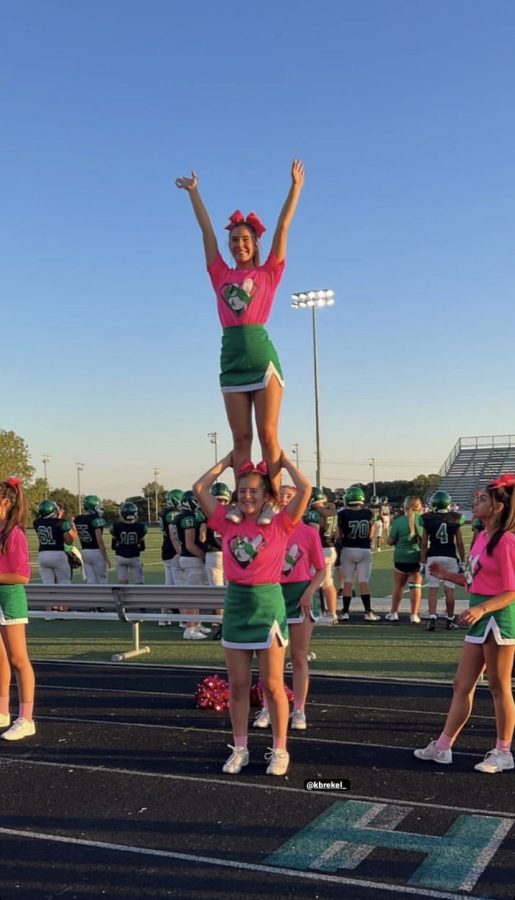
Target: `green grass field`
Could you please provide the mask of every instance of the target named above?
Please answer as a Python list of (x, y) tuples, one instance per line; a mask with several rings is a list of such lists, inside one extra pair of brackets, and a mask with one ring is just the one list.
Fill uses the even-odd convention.
[[(392, 626), (379, 623), (372, 625), (353, 624), (315, 629), (311, 648), (318, 658), (310, 664), (311, 671), (349, 675), (452, 680), (463, 641), (463, 633), (440, 631), (429, 635), (424, 628), (407, 625)], [(72, 661), (109, 661), (112, 654), (129, 649), (131, 645), (131, 628), (120, 622), (58, 621), (46, 622), (35, 618), (28, 629), (30, 650), (33, 659), (64, 659)], [(141, 626), (141, 643), (151, 647), (150, 653), (129, 662), (134, 665), (142, 664), (195, 665), (216, 669), (224, 666), (223, 653), (220, 643), (209, 640), (202, 642), (185, 642), (178, 627), (160, 628), (155, 624), (146, 623)], [(391, 595), (392, 573), (392, 549), (386, 549), (381, 554), (375, 553), (371, 586), (372, 597), (385, 597)], [(144, 558), (146, 583), (164, 584), (163, 567), (160, 557), (161, 536), (157, 529), (152, 529), (147, 537)], [(35, 535), (29, 531), (33, 580), (39, 580)], [(361, 610), (359, 598), (352, 603), (351, 610)], [(114, 568), (110, 572), (110, 581), (115, 581)], [(464, 538), (470, 538), (470, 529), (466, 528)], [(464, 597), (464, 592), (458, 588), (457, 597)]]

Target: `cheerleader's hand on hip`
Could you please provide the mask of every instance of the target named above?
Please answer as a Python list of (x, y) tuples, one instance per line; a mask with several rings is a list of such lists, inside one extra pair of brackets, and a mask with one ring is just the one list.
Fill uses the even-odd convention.
[(198, 186), (198, 177), (196, 173), (192, 171), (192, 178), (184, 177), (180, 177), (175, 180), (175, 183), (178, 188), (183, 189), (189, 191), (195, 190)]
[(461, 612), (458, 616), (458, 624), (464, 626), (469, 627), (473, 625), (482, 618), (484, 611), (481, 606), (475, 606)]

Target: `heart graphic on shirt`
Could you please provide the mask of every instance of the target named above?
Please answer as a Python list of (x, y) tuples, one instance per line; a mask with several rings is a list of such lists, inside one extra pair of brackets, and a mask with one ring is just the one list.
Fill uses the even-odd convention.
[(257, 286), (252, 278), (246, 278), (241, 284), (233, 283), (227, 283), (223, 285), (220, 292), (222, 298), (234, 313), (240, 315), (246, 310), (257, 290)]
[(262, 535), (258, 535), (252, 539), (246, 536), (237, 536), (231, 540), (229, 545), (231, 553), (238, 564), (243, 568), (247, 568), (251, 563), (261, 552), (265, 548), (266, 544)]
[(303, 552), (298, 545), (294, 544), (289, 548), (288, 548), (282, 568), (282, 573), (286, 575), (290, 574), (292, 572), (296, 565), (303, 556)]

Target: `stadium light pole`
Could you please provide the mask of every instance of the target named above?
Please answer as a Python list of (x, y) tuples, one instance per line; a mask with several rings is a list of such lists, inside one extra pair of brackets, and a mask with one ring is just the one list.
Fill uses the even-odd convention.
[(46, 485), (46, 489), (48, 493), (49, 488), (47, 474), (47, 464), (51, 461), (51, 457), (47, 454), (43, 454), (42, 459), (44, 470), (44, 478)]
[(218, 460), (218, 433), (215, 431), (207, 434), (207, 435), (214, 447), (215, 465), (217, 464)]
[(375, 462), (375, 458), (371, 458), (370, 457), (368, 465), (372, 467), (373, 485), (373, 494), (375, 497), (376, 493), (376, 483)]
[(156, 467), (153, 469), (154, 475), (154, 481), (155, 503), (155, 521), (157, 522), (159, 521), (158, 498), (158, 490), (157, 477), (160, 473), (160, 469)]
[(81, 499), (81, 482), (80, 475), (84, 468), (84, 463), (78, 462), (76, 463), (77, 471), (77, 480), (78, 502), (78, 513), (80, 516), (82, 504)]
[(295, 463), (297, 468), (299, 468), (299, 445), (298, 443), (294, 443), (291, 448), (291, 452), (292, 452), (295, 458)]
[(317, 308), (334, 305), (334, 291), (330, 289), (295, 293), (291, 295), (291, 306), (295, 309), (310, 307), (312, 314), (312, 334), (314, 379), (316, 446), (316, 485), (322, 488), (320, 433), (319, 398), (318, 367), (317, 330)]

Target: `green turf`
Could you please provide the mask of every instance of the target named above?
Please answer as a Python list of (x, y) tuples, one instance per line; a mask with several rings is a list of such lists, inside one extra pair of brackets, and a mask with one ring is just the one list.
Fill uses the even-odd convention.
[[(350, 625), (316, 628), (310, 649), (316, 653), (316, 660), (310, 663), (311, 672), (326, 672), (353, 675), (384, 676), (450, 680), (453, 676), (463, 641), (463, 632), (443, 632), (429, 635), (424, 629), (411, 626)], [(29, 631), (30, 654), (33, 659), (64, 659), (76, 661), (110, 661), (111, 655), (131, 648), (131, 628), (122, 623), (79, 621), (43, 621), (31, 620)], [(216, 668), (224, 665), (222, 648), (219, 642), (209, 640), (193, 643), (184, 641), (178, 627), (159, 628), (156, 624), (145, 623), (141, 628), (141, 645), (150, 645), (151, 653), (129, 661), (133, 664), (197, 665)]]
[[(383, 676), (449, 680), (453, 677), (463, 641), (463, 632), (437, 632), (429, 635), (422, 626), (349, 625), (315, 629), (311, 648), (318, 656), (310, 665), (312, 671), (337, 673), (347, 675)], [(131, 649), (131, 627), (117, 622), (64, 621), (32, 619), (28, 633), (32, 659), (65, 659), (79, 661), (109, 661), (112, 654)], [(196, 665), (216, 668), (224, 665), (221, 644), (213, 641), (185, 642), (178, 627), (160, 628), (155, 624), (146, 623), (141, 626), (141, 644), (150, 646), (152, 652), (130, 661), (135, 665), (141, 664)], [(370, 593), (377, 598), (391, 595), (392, 577), (392, 549), (374, 554)], [(160, 557), (161, 536), (157, 529), (152, 529), (147, 538), (144, 557), (146, 582), (154, 584), (164, 583), (163, 566)], [(39, 574), (34, 534), (29, 532), (33, 577), (38, 578)], [(358, 598), (351, 608), (359, 612), (361, 605)], [(114, 570), (110, 571), (110, 580), (115, 581)], [(458, 589), (457, 596), (463, 596), (464, 592)]]

